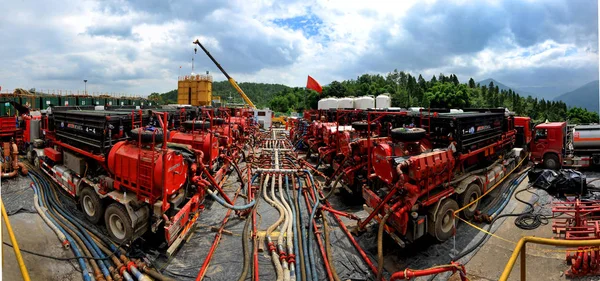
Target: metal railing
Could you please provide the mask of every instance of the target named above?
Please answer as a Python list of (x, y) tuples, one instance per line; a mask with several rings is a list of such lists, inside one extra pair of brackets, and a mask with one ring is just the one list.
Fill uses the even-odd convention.
[(520, 262), (521, 260), (520, 269), (520, 280), (525, 281), (527, 272), (526, 267), (526, 260), (527, 256), (526, 251), (526, 244), (530, 243), (546, 245), (550, 245), (560, 247), (571, 247), (594, 246), (600, 246), (600, 239), (592, 240), (564, 240), (552, 239), (529, 236), (525, 236), (520, 239), (515, 248), (499, 280), (504, 281), (508, 280), (510, 274), (515, 264), (518, 257), (520, 256)]

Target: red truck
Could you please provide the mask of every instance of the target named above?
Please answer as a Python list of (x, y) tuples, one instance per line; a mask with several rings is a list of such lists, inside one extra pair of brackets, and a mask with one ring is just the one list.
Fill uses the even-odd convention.
[(600, 165), (600, 125), (596, 124), (584, 125), (569, 125), (565, 122), (551, 122), (536, 125), (533, 132), (534, 138), (530, 145), (531, 155), (531, 160), (536, 163), (540, 163), (549, 169), (557, 169), (563, 167), (582, 167), (582, 168)]

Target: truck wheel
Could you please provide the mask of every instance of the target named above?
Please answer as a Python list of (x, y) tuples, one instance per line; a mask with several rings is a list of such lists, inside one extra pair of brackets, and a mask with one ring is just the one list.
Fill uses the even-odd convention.
[(560, 162), (558, 158), (555, 154), (547, 154), (546, 156), (545, 154), (543, 161), (545, 168), (555, 170), (560, 168)]
[(391, 130), (391, 137), (396, 140), (403, 141), (416, 141), (420, 140), (426, 136), (426, 132), (424, 129), (420, 128), (396, 128)]
[(33, 152), (33, 156), (32, 154), (33, 159), (33, 163), (32, 163), (35, 167), (39, 169), (40, 167), (40, 160), (38, 156), (37, 157), (37, 153)]
[(446, 198), (440, 205), (435, 213), (435, 205), (430, 207), (430, 212), (428, 215), (428, 230), (429, 234), (440, 242), (443, 242), (453, 236), (454, 232), (454, 224), (455, 220), (453, 212), (458, 209), (458, 205), (454, 199)]
[(85, 187), (81, 192), (79, 198), (79, 202), (86, 218), (91, 222), (95, 224), (99, 222), (102, 217), (104, 209), (103, 203), (97, 194), (89, 187)]
[(124, 206), (119, 203), (114, 203), (110, 204), (106, 209), (105, 216), (105, 221), (106, 227), (112, 239), (119, 243), (123, 243), (128, 241), (132, 238), (133, 234), (132, 222)]
[[(471, 183), (466, 189), (465, 191), (458, 196), (458, 202), (460, 205), (462, 207), (467, 205), (481, 196), (481, 191), (479, 186), (475, 183)], [(479, 204), (479, 200), (468, 207), (461, 211), (462, 215), (465, 219), (469, 220), (473, 218), (476, 210), (477, 210)]]

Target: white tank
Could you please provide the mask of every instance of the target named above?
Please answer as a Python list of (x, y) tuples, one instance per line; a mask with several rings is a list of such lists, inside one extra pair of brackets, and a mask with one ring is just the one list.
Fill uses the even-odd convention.
[(342, 98), (338, 99), (338, 108), (343, 109), (350, 109), (354, 108), (354, 98), (350, 97), (344, 97), (346, 98)]
[(374, 108), (375, 106), (375, 99), (371, 96), (363, 96), (355, 99), (354, 104), (354, 108), (357, 109), (361, 109), (365, 110), (370, 108)]
[(600, 148), (600, 125), (576, 125), (573, 130), (573, 145), (576, 149), (585, 148), (589, 149), (596, 148)]
[(328, 98), (324, 99), (320, 99), (318, 102), (318, 108), (319, 110), (324, 109), (326, 108), (324, 108)]
[(389, 95), (390, 94), (385, 93), (377, 96), (375, 102), (376, 107), (379, 108), (386, 109), (390, 107), (391, 107), (391, 99)]

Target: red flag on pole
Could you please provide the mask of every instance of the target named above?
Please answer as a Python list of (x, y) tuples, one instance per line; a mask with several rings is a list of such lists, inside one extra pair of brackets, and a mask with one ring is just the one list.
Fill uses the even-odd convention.
[(309, 75), (307, 80), (307, 84), (306, 88), (309, 89), (310, 89), (317, 91), (320, 95), (322, 92), (322, 86), (313, 78)]

